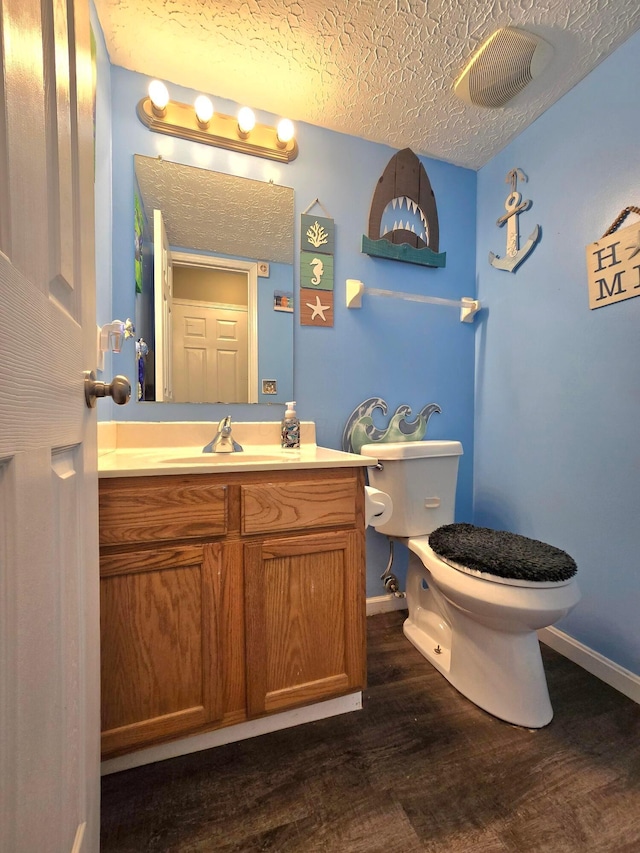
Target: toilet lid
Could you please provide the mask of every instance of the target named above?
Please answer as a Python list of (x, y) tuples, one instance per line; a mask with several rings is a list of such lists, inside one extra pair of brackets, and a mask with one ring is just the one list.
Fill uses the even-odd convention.
[(577, 564), (565, 551), (548, 544), (506, 531), (500, 531), (464, 523), (454, 523), (437, 528), (428, 536), (429, 546), (438, 556), (461, 569), (492, 575), (497, 578), (539, 583), (565, 582), (577, 573)]

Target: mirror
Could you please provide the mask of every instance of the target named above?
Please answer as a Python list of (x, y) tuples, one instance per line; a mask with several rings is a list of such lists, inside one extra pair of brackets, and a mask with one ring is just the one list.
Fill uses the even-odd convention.
[(139, 399), (168, 402), (279, 403), (293, 398), (293, 322), (294, 189), (154, 158), (134, 154), (136, 238), (136, 337), (145, 341), (150, 353), (139, 361)]

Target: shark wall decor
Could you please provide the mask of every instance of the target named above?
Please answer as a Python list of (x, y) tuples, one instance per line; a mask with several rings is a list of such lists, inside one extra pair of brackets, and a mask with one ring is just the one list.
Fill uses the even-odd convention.
[(376, 186), (370, 208), (368, 235), (362, 237), (362, 252), (372, 256), (440, 268), (446, 265), (446, 252), (439, 253), (439, 227), (435, 197), (426, 170), (416, 155), (408, 148), (399, 152), (391, 158)]
[(496, 268), (506, 271), (515, 272), (519, 265), (527, 258), (534, 248), (540, 237), (540, 226), (536, 225), (523, 247), (519, 249), (519, 232), (518, 219), (519, 215), (530, 208), (532, 203), (530, 199), (522, 201), (522, 196), (517, 190), (517, 183), (519, 178), (522, 182), (527, 182), (527, 177), (521, 169), (515, 168), (510, 170), (504, 181), (511, 185), (511, 190), (506, 199), (505, 204), (506, 213), (499, 218), (496, 223), (499, 228), (507, 223), (506, 242), (506, 254), (502, 259), (490, 251), (489, 256), (489, 263)]

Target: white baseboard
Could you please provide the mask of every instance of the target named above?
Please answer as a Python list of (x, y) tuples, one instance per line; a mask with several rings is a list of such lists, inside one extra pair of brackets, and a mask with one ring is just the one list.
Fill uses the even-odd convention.
[(640, 677), (579, 642), (563, 632), (553, 627), (548, 627), (538, 631), (538, 636), (541, 641), (584, 669), (637, 703), (640, 703)]
[(121, 756), (103, 761), (100, 768), (102, 776), (167, 759), (235, 742), (278, 730), (362, 709), (362, 693), (358, 691), (344, 696), (253, 720), (143, 749)]
[[(549, 627), (538, 631), (539, 640), (547, 645), (635, 702), (640, 704), (640, 676), (635, 674), (579, 642), (563, 632), (553, 627)], [(407, 608), (406, 598), (397, 598), (391, 594), (367, 598), (366, 609), (367, 616)]]
[(366, 603), (366, 615), (369, 616), (396, 610), (407, 609), (407, 602), (405, 597), (397, 597), (392, 594), (383, 595), (367, 598)]

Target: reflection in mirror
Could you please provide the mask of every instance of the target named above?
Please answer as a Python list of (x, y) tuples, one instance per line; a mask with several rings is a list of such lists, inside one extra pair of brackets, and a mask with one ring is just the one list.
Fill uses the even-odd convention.
[(136, 330), (149, 347), (149, 355), (139, 361), (139, 399), (175, 402), (284, 402), (293, 396), (293, 189), (162, 160), (135, 155), (136, 263)]
[(257, 372), (258, 368), (257, 323), (248, 321), (250, 316), (256, 316), (256, 264), (174, 252), (173, 257), (173, 286), (171, 355), (173, 402), (224, 401), (230, 403), (257, 402)]

